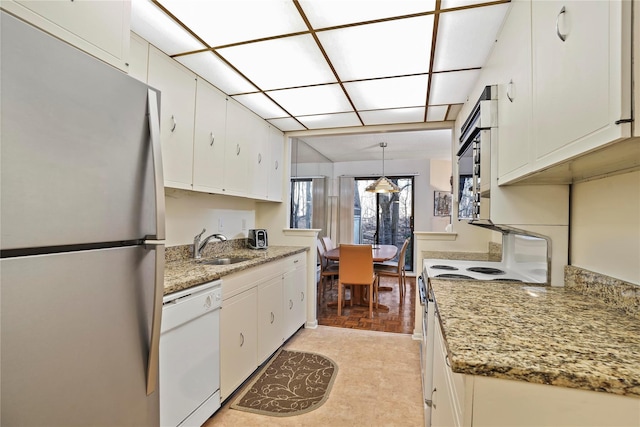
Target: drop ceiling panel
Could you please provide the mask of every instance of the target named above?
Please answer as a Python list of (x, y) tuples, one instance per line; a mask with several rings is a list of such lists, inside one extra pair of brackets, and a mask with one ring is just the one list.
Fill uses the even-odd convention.
[(392, 108), (413, 107), (420, 106), (425, 104), (428, 79), (428, 75), (421, 75), (417, 76), (402, 77), (345, 83), (345, 87), (358, 110), (370, 110)]
[(495, 6), (463, 10), (452, 13), (441, 13), (439, 24), (433, 71), (441, 71), (482, 67), (486, 61), (487, 57), (495, 42), (496, 36), (496, 30), (500, 25), (508, 8), (508, 4), (500, 4)]
[(272, 124), (277, 128), (284, 132), (289, 131), (296, 131), (303, 130), (306, 128), (292, 118), (280, 118), (278, 119), (269, 119), (268, 122)]
[(289, 115), (284, 111), (270, 99), (265, 95), (261, 93), (255, 93), (251, 94), (237, 95), (232, 97), (258, 115), (264, 118), (279, 118), (286, 117)]
[(380, 110), (362, 111), (359, 113), (365, 125), (393, 124), (396, 123), (415, 123), (422, 122), (424, 119), (425, 107), (415, 107), (413, 108), (404, 108)]
[(311, 35), (301, 35), (231, 47), (217, 50), (221, 55), (262, 90), (267, 90), (335, 82), (335, 78), (317, 45)]
[(188, 55), (177, 57), (175, 59), (218, 88), (226, 94), (231, 94), (251, 92), (257, 91), (258, 89), (211, 52), (203, 52), (196, 54)]
[(267, 92), (270, 97), (291, 114), (295, 116), (323, 114), (329, 113), (346, 112), (352, 111), (351, 106), (339, 85), (334, 84), (330, 85), (315, 86), (293, 89), (280, 90)]
[(438, 73), (433, 75), (433, 79), (429, 103), (438, 105), (445, 104), (453, 104), (464, 103), (478, 78), (481, 70), (469, 70), (454, 72)]
[(363, 1), (338, 1), (316, 0), (300, 0), (300, 3), (311, 24), (316, 28), (323, 28), (353, 23), (370, 21), (384, 18), (392, 16), (400, 16), (424, 12), (429, 12), (435, 10), (435, 0), (396, 0), (390, 1), (380, 0), (368, 1), (363, 5)]
[(168, 9), (181, 21), (212, 47), (281, 35), (308, 30), (305, 24), (292, 1), (281, 0), (240, 1), (236, 0), (217, 0), (213, 1), (193, 0), (160, 0), (159, 2)]
[(427, 122), (440, 121), (444, 121), (446, 117), (448, 106), (433, 106), (433, 105), (428, 107), (427, 114)]
[(431, 45), (431, 39), (434, 17), (431, 15), (420, 17), (338, 29), (336, 30), (319, 32), (318, 37), (341, 80), (351, 80), (424, 73), (429, 71), (429, 65)]
[(324, 129), (344, 127), (359, 126), (361, 125), (360, 121), (355, 113), (335, 113), (337, 114), (332, 114), (308, 116), (302, 116), (298, 117), (298, 120), (309, 129)]

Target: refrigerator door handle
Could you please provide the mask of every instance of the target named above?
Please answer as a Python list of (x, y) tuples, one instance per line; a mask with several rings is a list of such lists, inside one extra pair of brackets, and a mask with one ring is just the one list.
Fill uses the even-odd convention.
[(158, 242), (147, 241), (145, 243), (147, 248), (156, 251), (155, 268), (154, 298), (151, 331), (147, 371), (147, 395), (151, 395), (156, 390), (158, 382), (159, 362), (159, 348), (161, 329), (162, 305), (164, 286), (164, 274), (165, 252), (164, 242)]
[(160, 132), (159, 105), (156, 91), (152, 89), (148, 89), (148, 101), (149, 127), (153, 161), (156, 210), (156, 235), (146, 237), (149, 239), (163, 240), (166, 238), (165, 231), (165, 215), (164, 192), (164, 186)]

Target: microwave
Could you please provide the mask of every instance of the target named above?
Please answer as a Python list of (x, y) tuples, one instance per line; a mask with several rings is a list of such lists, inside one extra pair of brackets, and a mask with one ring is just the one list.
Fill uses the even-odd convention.
[(470, 114), (461, 127), (460, 145), (457, 154), (458, 180), (458, 220), (472, 220), (487, 219), (489, 210), (488, 206), (490, 190), (491, 160), (491, 146), (492, 132), (496, 132), (497, 124), (497, 86), (486, 86)]

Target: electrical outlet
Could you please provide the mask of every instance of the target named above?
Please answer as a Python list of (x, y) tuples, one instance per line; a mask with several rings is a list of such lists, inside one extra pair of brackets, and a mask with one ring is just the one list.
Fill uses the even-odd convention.
[(218, 222), (218, 232), (223, 232), (224, 230), (223, 223), (222, 219), (219, 219)]

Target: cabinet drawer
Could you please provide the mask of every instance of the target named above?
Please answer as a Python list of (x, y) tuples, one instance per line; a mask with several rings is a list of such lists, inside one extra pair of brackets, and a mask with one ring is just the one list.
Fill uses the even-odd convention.
[(283, 274), (283, 260), (277, 260), (229, 275), (223, 277), (222, 284), (222, 298), (225, 300), (237, 294), (257, 286), (258, 284)]

